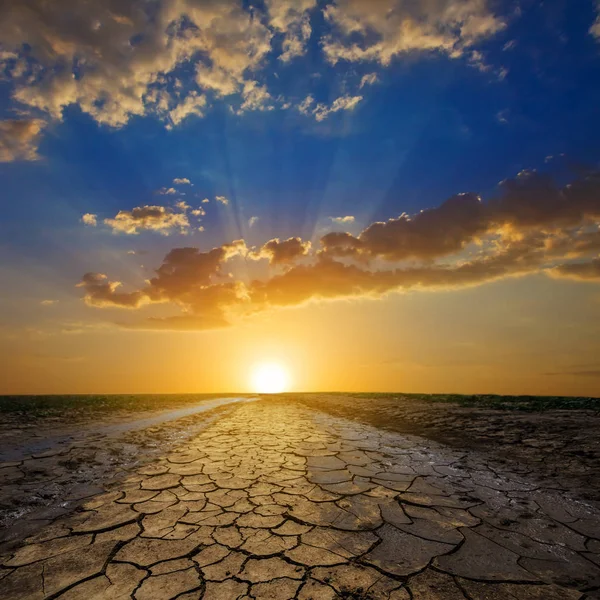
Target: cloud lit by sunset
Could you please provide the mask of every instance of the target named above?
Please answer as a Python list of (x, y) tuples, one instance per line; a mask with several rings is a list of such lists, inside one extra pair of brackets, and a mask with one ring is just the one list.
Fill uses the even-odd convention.
[(425, 2), (346, 0), (266, 0), (262, 2), (196, 0), (103, 2), (10, 0), (0, 5), (0, 167), (4, 215), (1, 223), (3, 284), (0, 352), (6, 373), (2, 392), (131, 392), (334, 390), (392, 390), (595, 395), (599, 382), (600, 238), (599, 104), (600, 42), (598, 3), (546, 2), (561, 9), (481, 0), (436, 0)]

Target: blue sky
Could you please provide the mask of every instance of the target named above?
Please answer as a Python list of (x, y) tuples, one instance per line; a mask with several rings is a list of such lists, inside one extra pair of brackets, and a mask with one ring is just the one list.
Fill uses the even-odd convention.
[[(0, 11), (0, 173), (3, 217), (0, 223), (1, 272), (5, 285), (2, 324), (8, 349), (18, 330), (59, 332), (68, 323), (151, 323), (147, 319), (188, 317), (191, 331), (212, 330), (214, 321), (232, 326), (252, 313), (315, 300), (381, 295), (430, 285), (431, 272), (398, 284), (348, 283), (343, 273), (339, 291), (323, 283), (339, 276), (318, 271), (330, 255), (337, 265), (368, 265), (367, 273), (392, 279), (394, 270), (460, 265), (462, 261), (493, 257), (490, 248), (507, 252), (542, 228), (547, 248), (562, 245), (563, 253), (548, 255), (523, 271), (522, 263), (533, 259), (530, 251), (499, 277), (527, 276), (595, 298), (600, 272), (595, 262), (600, 246), (588, 243), (586, 251), (569, 251), (598, 233), (597, 192), (565, 220), (548, 216), (540, 190), (546, 190), (545, 174), (553, 177), (556, 189), (594, 176), (600, 157), (600, 6), (591, 1), (544, 1), (430, 0), (417, 4), (395, 0), (210, 1), (202, 0), (106, 2), (91, 6), (79, 0), (48, 5), (40, 0), (5, 2)], [(421, 229), (414, 219), (398, 233), (393, 219), (439, 206), (457, 193), (478, 193), (484, 204), (507, 193), (503, 180), (516, 180), (519, 187), (485, 226), (455, 222), (454, 208)], [(203, 257), (185, 268), (186, 290), (148, 283), (172, 248), (196, 247)], [(228, 251), (207, 278), (197, 270), (205, 253), (240, 239), (244, 248)], [(348, 232), (353, 252), (342, 255), (329, 248), (331, 231)], [(235, 283), (235, 301), (200, 300)], [(315, 289), (298, 294), (303, 269), (309, 269)], [(533, 201), (537, 219), (525, 219), (518, 204)], [(288, 289), (263, 290), (280, 279), (295, 288), (291, 301)], [(370, 225), (380, 221), (390, 225), (380, 239)], [(287, 246), (266, 246), (268, 241), (298, 239)], [(468, 286), (499, 279), (491, 272)]]

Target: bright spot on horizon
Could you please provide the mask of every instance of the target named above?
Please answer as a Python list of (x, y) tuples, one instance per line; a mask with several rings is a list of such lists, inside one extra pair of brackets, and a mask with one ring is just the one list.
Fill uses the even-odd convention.
[(254, 367), (252, 373), (252, 386), (255, 392), (259, 393), (270, 394), (282, 393), (286, 390), (289, 384), (289, 374), (287, 369), (280, 364), (276, 363), (261, 363)]

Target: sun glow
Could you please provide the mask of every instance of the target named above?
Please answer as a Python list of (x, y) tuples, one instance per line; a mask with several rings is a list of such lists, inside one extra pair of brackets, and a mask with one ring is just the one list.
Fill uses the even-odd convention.
[(253, 388), (257, 393), (272, 394), (284, 392), (288, 388), (289, 380), (289, 373), (283, 366), (277, 363), (264, 363), (255, 366), (252, 373), (252, 384)]

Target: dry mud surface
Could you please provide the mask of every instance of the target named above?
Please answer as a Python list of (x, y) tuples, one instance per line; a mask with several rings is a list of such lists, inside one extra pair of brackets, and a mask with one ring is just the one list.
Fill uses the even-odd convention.
[(496, 460), (519, 463), (521, 469), (525, 468), (539, 479), (544, 479), (547, 487), (567, 488), (577, 492), (580, 497), (592, 500), (600, 500), (600, 412), (591, 410), (545, 410), (541, 412), (527, 412), (468, 407), (453, 403), (436, 403), (400, 397), (371, 399), (327, 394), (307, 394), (294, 397), (304, 405), (333, 415), (368, 423), (388, 430), (422, 436), (456, 448), (481, 451), (494, 456)]
[[(110, 491), (89, 497), (79, 510), (60, 515), (0, 558), (0, 599), (41, 599), (221, 599), (326, 600), (338, 598), (408, 600), (568, 600), (600, 597), (600, 506), (570, 491), (556, 478), (539, 477), (529, 466), (512, 460), (503, 461), (473, 448), (461, 448), (343, 418), (293, 401), (264, 400), (231, 406), (210, 421), (205, 416), (189, 417), (188, 427), (200, 419), (204, 425), (170, 451), (155, 454), (144, 464), (122, 464), (123, 477), (110, 483)], [(18, 468), (4, 465), (0, 472)]]
[(59, 419), (32, 419), (28, 422), (27, 416), (7, 419), (0, 428), (0, 553), (11, 548), (25, 537), (62, 514), (68, 514), (86, 498), (93, 496), (118, 483), (133, 468), (144, 464), (196, 435), (233, 403), (248, 401), (244, 398), (224, 398), (215, 400), (201, 401), (195, 405), (164, 411), (117, 411), (100, 419), (76, 419), (74, 424), (66, 413), (58, 426)]

